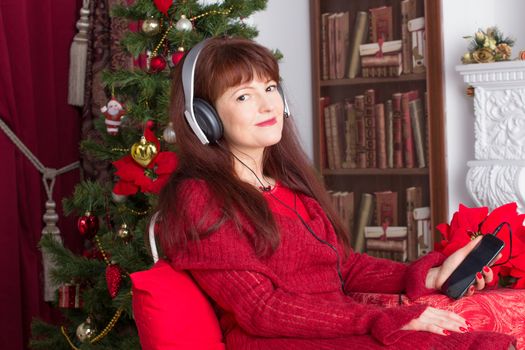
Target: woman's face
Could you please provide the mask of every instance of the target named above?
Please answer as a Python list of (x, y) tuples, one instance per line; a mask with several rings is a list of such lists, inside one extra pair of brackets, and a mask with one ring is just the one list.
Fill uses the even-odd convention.
[(279, 142), (282, 134), (284, 105), (283, 100), (277, 88), (277, 82), (255, 76), (252, 81), (229, 88), (217, 99), (215, 106), (223, 125), (225, 138), (228, 142), (232, 150), (235, 150), (252, 155), (254, 151), (262, 151), (265, 147), (273, 145)]

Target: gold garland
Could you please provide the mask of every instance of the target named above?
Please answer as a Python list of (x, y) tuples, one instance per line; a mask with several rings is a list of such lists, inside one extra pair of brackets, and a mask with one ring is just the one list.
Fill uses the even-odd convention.
[(149, 208), (143, 211), (139, 211), (129, 208), (125, 206), (121, 206), (120, 208), (119, 206), (119, 211), (123, 212), (124, 211), (130, 212), (135, 215), (140, 216), (144, 216), (148, 214), (151, 208)]
[(112, 148), (111, 151), (114, 152), (129, 152), (129, 148), (124, 149), (122, 148)]
[[(96, 336), (88, 341), (92, 344), (99, 341), (107, 335), (113, 328), (120, 317), (124, 309), (125, 308), (121, 306), (115, 313), (106, 327)], [(64, 326), (61, 326), (60, 328), (63, 335), (70, 346), (73, 350), (81, 350), (75, 346), (68, 335)]]
[(192, 17), (188, 20), (193, 21), (199, 19), (208, 15), (215, 14), (221, 14), (226, 15), (230, 13), (231, 12), (231, 8), (228, 9), (223, 11), (219, 10), (213, 10), (209, 11), (197, 16)]
[(108, 258), (106, 254), (104, 249), (103, 248), (99, 238), (98, 235), (95, 235), (95, 241), (99, 250), (101, 253), (103, 257), (104, 261), (108, 266), (112, 264), (111, 263)]
[[(196, 16), (190, 18), (187, 20), (193, 21), (204, 17), (210, 15), (218, 15), (216, 14), (228, 15), (231, 11), (231, 7), (230, 9), (224, 10), (211, 10)], [(170, 30), (177, 24), (175, 23), (168, 26), (161, 39), (157, 45), (154, 49), (152, 53), (152, 57), (158, 56), (157, 55), (158, 51), (165, 40)]]
[(122, 313), (124, 308), (121, 306), (116, 312), (108, 324), (100, 333), (100, 334), (95, 337), (91, 340), (90, 341), (92, 344), (99, 341), (100, 340), (108, 334), (115, 325)]

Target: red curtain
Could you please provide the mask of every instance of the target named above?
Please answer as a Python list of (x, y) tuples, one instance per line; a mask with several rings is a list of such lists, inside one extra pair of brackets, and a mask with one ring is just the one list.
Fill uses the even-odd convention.
[[(78, 145), (80, 132), (80, 111), (67, 105), (69, 46), (76, 31), (75, 24), (78, 18), (81, 0), (0, 0), (0, 116), (21, 140), (46, 167), (58, 169), (79, 159)], [(48, 321), (57, 320), (57, 311), (43, 301), (41, 254), (37, 247), (43, 226), (42, 218), (46, 197), (40, 173), (0, 130), (0, 349), (7, 350), (26, 349), (30, 334), (30, 324), (33, 317), (38, 317)], [(57, 177), (54, 192), (60, 218), (58, 223), (65, 245), (78, 253), (81, 249), (81, 240), (75, 229), (74, 218), (65, 218), (62, 213), (61, 198), (71, 195), (74, 186), (79, 180), (79, 169)]]

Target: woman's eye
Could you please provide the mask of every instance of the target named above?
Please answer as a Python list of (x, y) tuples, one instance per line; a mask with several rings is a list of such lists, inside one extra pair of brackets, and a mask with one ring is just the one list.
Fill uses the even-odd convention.
[(240, 101), (246, 101), (248, 97), (247, 95), (239, 95), (241, 96), (237, 97), (237, 100)]
[(277, 87), (276, 85), (271, 85), (267, 87), (266, 90), (268, 92), (274, 91)]

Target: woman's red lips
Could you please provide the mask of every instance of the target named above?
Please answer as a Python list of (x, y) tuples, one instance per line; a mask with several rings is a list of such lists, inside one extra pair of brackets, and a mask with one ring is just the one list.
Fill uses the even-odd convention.
[(262, 122), (256, 124), (256, 126), (257, 126), (261, 127), (275, 125), (273, 124), (277, 123), (277, 120), (274, 116), (273, 118), (266, 120)]

